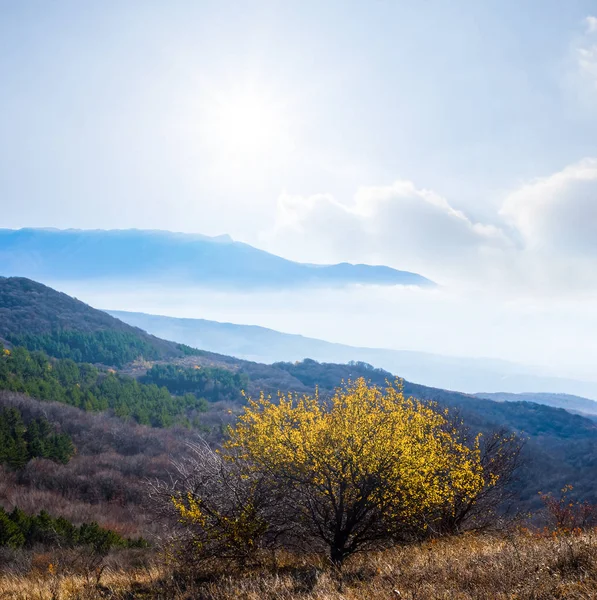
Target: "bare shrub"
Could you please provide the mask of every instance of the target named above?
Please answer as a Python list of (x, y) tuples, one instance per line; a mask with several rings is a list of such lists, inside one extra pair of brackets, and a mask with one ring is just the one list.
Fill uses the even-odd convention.
[(570, 485), (566, 485), (561, 491), (560, 497), (556, 497), (552, 494), (544, 494), (540, 493), (541, 498), (544, 503), (546, 511), (548, 523), (554, 530), (567, 533), (585, 529), (597, 525), (597, 506), (586, 501), (582, 502), (572, 498), (571, 493), (574, 488)]
[(293, 526), (284, 520), (284, 508), (288, 499), (269, 485), (269, 481), (260, 474), (247, 474), (238, 463), (225, 460), (219, 452), (213, 450), (204, 442), (190, 446), (191, 455), (182, 460), (174, 462), (170, 481), (156, 480), (151, 482), (149, 495), (155, 511), (165, 518), (168, 550), (181, 569), (193, 569), (210, 564), (213, 559), (226, 563), (230, 560), (245, 566), (255, 560), (261, 550), (274, 548), (276, 544)]

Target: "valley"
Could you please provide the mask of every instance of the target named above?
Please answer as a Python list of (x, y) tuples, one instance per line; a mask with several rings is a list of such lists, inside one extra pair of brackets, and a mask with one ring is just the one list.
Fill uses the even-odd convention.
[[(78, 543), (92, 549), (89, 565), (109, 565), (117, 556), (121, 566), (110, 569), (113, 574), (138, 557), (158, 566), (156, 551), (162, 542), (164, 521), (156, 520), (148, 494), (148, 481), (160, 486), (172, 480), (176, 466), (192, 459), (198, 443), (218, 448), (247, 404), (247, 398), (258, 398), (261, 391), (274, 397), (279, 393), (319, 394), (328, 399), (342, 381), (366, 381), (382, 387), (397, 380), (405, 394), (456, 414), (467, 430), (481, 432), (487, 444), (497, 435), (515, 434), (521, 443), (520, 464), (499, 509), (505, 512), (541, 514), (542, 498), (538, 493), (555, 493), (570, 484), (578, 501), (596, 503), (594, 469), (597, 459), (597, 422), (577, 413), (592, 407), (591, 400), (567, 396), (495, 395), (478, 396), (410, 382), (399, 370), (391, 372), (352, 358), (341, 364), (310, 359), (264, 363), (212, 351), (243, 343), (277, 352), (267, 339), (284, 340), (284, 335), (272, 331), (232, 326), (232, 336), (223, 335), (218, 346), (218, 329), (231, 330), (229, 325), (206, 323), (212, 343), (201, 342), (202, 350), (194, 347), (197, 324), (191, 323), (187, 336), (169, 342), (137, 326), (157, 319), (158, 326), (145, 328), (157, 334), (163, 318), (114, 312), (110, 315), (27, 278), (0, 278), (0, 410), (11, 425), (0, 432), (6, 452), (0, 455), (0, 546), (30, 552), (34, 548), (60, 543), (65, 549), (51, 552), (71, 570)], [(301, 337), (299, 343), (303, 349), (333, 346)], [(47, 438), (31, 438), (33, 427), (42, 427)], [(357, 352), (361, 349), (340, 347), (343, 352)], [(13, 559), (8, 559), (7, 569), (16, 569)], [(179, 332), (185, 323), (175, 321)]]

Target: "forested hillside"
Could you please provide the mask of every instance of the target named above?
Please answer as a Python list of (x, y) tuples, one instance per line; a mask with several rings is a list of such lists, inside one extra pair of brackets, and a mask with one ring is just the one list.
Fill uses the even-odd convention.
[(101, 370), (89, 364), (75, 362), (69, 359), (51, 359), (43, 352), (31, 352), (20, 346), (11, 350), (5, 349), (0, 344), (0, 389), (24, 393), (36, 399), (61, 402), (88, 411), (110, 411), (117, 416), (124, 418), (132, 418), (139, 423), (160, 427), (172, 425), (175, 420), (187, 417), (190, 410), (203, 411), (207, 408), (205, 399), (197, 394), (189, 393), (179, 396), (171, 394), (166, 387), (159, 387), (153, 383), (143, 384), (134, 379), (111, 370)]
[[(16, 340), (19, 335), (30, 347), (46, 349), (50, 342), (63, 345), (59, 355), (73, 356), (79, 347), (80, 337), (88, 334), (104, 336), (121, 335), (122, 349), (118, 357), (125, 361), (146, 345), (163, 357), (159, 360), (128, 363), (119, 371), (66, 358), (50, 358), (43, 352), (16, 347), (6, 348), (0, 358), (0, 387), (46, 401), (56, 401), (87, 411), (102, 412), (158, 427), (168, 427), (176, 424), (201, 427), (217, 438), (224, 422), (229, 422), (228, 410), (238, 414), (243, 404), (242, 391), (255, 396), (262, 390), (275, 396), (278, 391), (310, 392), (318, 387), (323, 395), (328, 394), (343, 380), (354, 380), (360, 377), (382, 386), (397, 375), (361, 362), (344, 364), (322, 363), (313, 360), (267, 365), (202, 351), (192, 351), (146, 334), (65, 295), (30, 281), (16, 278), (0, 280), (2, 304), (2, 337)], [(592, 421), (563, 410), (526, 402), (495, 402), (456, 392), (422, 386), (403, 381), (405, 393), (458, 411), (471, 429), (486, 432), (501, 428), (515, 431), (529, 440), (524, 455), (528, 458), (524, 483), (519, 483), (519, 501), (523, 504), (537, 504), (537, 491), (561, 488), (566, 483), (573, 483), (579, 496), (593, 499), (595, 490), (592, 468), (597, 462), (597, 428)], [(87, 348), (89, 363), (103, 363), (102, 349), (92, 345)]]
[(18, 414), (24, 423), (43, 422), (45, 427), (51, 429), (50, 435), (60, 435), (71, 444), (67, 460), (57, 460), (38, 453), (37, 457), (15, 464), (0, 464), (0, 506), (11, 512), (16, 506), (29, 515), (37, 515), (42, 509), (53, 518), (61, 517), (76, 525), (95, 522), (126, 537), (150, 536), (154, 530), (148, 516), (142, 509), (145, 497), (145, 484), (148, 479), (167, 478), (172, 455), (182, 459), (188, 451), (187, 442), (198, 440), (198, 433), (185, 428), (156, 429), (102, 413), (86, 412), (74, 407), (50, 401), (39, 401), (22, 394), (0, 390), (0, 414)]
[(191, 394), (198, 398), (205, 398), (213, 402), (225, 400), (242, 402), (242, 392), (248, 388), (249, 378), (245, 373), (217, 367), (201, 367), (197, 364), (193, 367), (184, 367), (179, 365), (168, 364), (164, 365), (155, 365), (139, 380), (145, 383), (164, 387), (173, 394), (180, 395)]
[(100, 363), (118, 367), (140, 358), (151, 360), (181, 357), (195, 351), (186, 346), (156, 338), (137, 328), (128, 325), (67, 295), (25, 278), (17, 277), (0, 277), (0, 338), (12, 345), (22, 345), (31, 350), (41, 350), (58, 358), (70, 358), (78, 362)]

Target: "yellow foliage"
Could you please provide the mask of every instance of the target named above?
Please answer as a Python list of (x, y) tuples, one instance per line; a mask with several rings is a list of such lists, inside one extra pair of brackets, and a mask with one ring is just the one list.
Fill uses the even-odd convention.
[(247, 399), (247, 405), (234, 426), (230, 428), (222, 453), (201, 454), (195, 470), (206, 485), (193, 484), (187, 494), (179, 492), (171, 499), (181, 521), (193, 534), (194, 550), (198, 549), (206, 556), (232, 556), (232, 550), (245, 556), (252, 550), (297, 541), (301, 544), (329, 548), (331, 561), (339, 568), (347, 556), (362, 548), (387, 546), (398, 540), (421, 539), (459, 526), (463, 511), (467, 512), (483, 492), (497, 482), (497, 475), (491, 469), (485, 474), (478, 436), (471, 444), (465, 443), (459, 426), (452, 422), (447, 411), (438, 409), (436, 405), (405, 397), (400, 383), (381, 389), (361, 379), (343, 384), (330, 399), (321, 398), (317, 389), (313, 395), (280, 394), (276, 403), (262, 393), (257, 400)]
[(268, 527), (256, 514), (254, 507), (251, 502), (244, 503), (236, 514), (229, 514), (212, 506), (208, 508), (202, 507), (202, 501), (189, 492), (184, 496), (173, 496), (171, 500), (180, 517), (180, 523), (197, 526), (205, 533), (205, 540), (196, 539), (194, 544), (198, 547), (211, 540), (219, 540), (225, 547), (243, 550), (250, 549), (254, 544), (259, 535)]
[(182, 498), (172, 497), (172, 502), (174, 506), (179, 513), (183, 522), (189, 522), (205, 526), (207, 521), (206, 517), (200, 507), (200, 502), (194, 498), (192, 494), (188, 492), (186, 499), (186, 503)]
[[(257, 401), (250, 400), (236, 426), (231, 428), (227, 447), (230, 459), (246, 461), (254, 470), (279, 474), (300, 486), (308, 485), (330, 499), (341, 497), (346, 505), (358, 503), (367, 486), (367, 502), (384, 510), (387, 515), (405, 521), (435, 508), (450, 507), (456, 498), (474, 498), (485, 486), (478, 441), (470, 448), (460, 441), (457, 431), (449, 426), (446, 413), (437, 411), (436, 407), (404, 396), (400, 385), (390, 385), (384, 390), (368, 384), (361, 378), (338, 389), (329, 402), (322, 401), (318, 394), (299, 396), (295, 394), (280, 395), (277, 404), (263, 394)], [(370, 480), (382, 481), (380, 485), (367, 485)]]

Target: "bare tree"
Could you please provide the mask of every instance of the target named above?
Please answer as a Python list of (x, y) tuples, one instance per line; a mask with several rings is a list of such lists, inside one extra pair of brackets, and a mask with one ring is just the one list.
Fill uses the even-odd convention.
[(482, 467), (485, 484), (475, 497), (457, 496), (451, 506), (447, 507), (432, 529), (434, 533), (443, 535), (460, 533), (467, 530), (484, 530), (498, 527), (505, 523), (509, 502), (513, 497), (512, 485), (522, 464), (522, 451), (525, 441), (504, 428), (482, 437), (480, 462)]
[(266, 477), (256, 472), (252, 472), (239, 462), (227, 460), (216, 450), (211, 449), (205, 442), (189, 444), (190, 453), (186, 458), (172, 463), (173, 468), (169, 481), (157, 480), (151, 482), (149, 496), (153, 509), (164, 518), (169, 525), (169, 534), (165, 541), (172, 555), (188, 566), (196, 565), (214, 558), (246, 564), (257, 557), (259, 550), (274, 548), (282, 544), (283, 538), (288, 537), (292, 528), (292, 520), (288, 520), (289, 498), (280, 488), (274, 489)]

